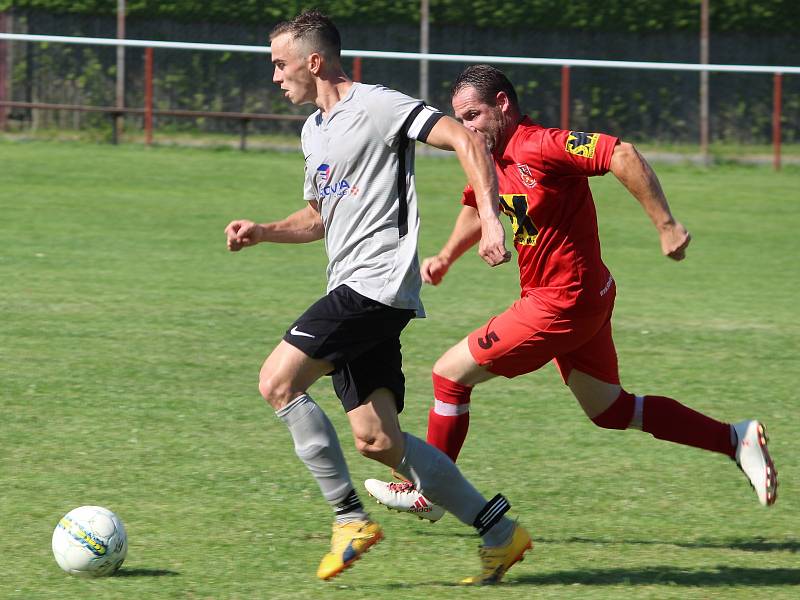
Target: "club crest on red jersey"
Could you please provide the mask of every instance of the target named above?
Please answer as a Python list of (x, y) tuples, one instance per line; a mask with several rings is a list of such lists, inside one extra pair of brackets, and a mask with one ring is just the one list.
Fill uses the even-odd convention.
[(530, 169), (528, 165), (523, 163), (517, 163), (516, 166), (520, 174), (523, 183), (526, 187), (533, 188), (535, 187), (537, 183), (536, 179), (532, 175)]
[(576, 131), (570, 131), (566, 143), (565, 150), (572, 154), (586, 158), (593, 158), (597, 144), (599, 140), (599, 134), (595, 133), (588, 133)]

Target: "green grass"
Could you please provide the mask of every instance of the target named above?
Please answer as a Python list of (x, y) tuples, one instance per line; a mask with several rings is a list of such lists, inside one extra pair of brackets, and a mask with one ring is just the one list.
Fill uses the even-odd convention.
[[(800, 584), (800, 533), (797, 388), (800, 329), (797, 320), (800, 169), (789, 167), (777, 174), (765, 167), (657, 167), (675, 213), (695, 235), (687, 261), (677, 264), (660, 257), (656, 234), (639, 207), (610, 175), (593, 181), (606, 260), (619, 282), (615, 329), (623, 381), (630, 391), (671, 395), (724, 421), (758, 416), (769, 425), (781, 482), (778, 505), (763, 510), (736, 467), (723, 457), (660, 442), (642, 433), (602, 431), (587, 421), (552, 367), (514, 380), (496, 380), (473, 393), (471, 432), (459, 464), (486, 495), (502, 491), (536, 538), (535, 551), (495, 590), (461, 590), (452, 583), (475, 570), (477, 538), (451, 516), (434, 525), (375, 509), (388, 537), (351, 570), (328, 584), (314, 580), (314, 572), (328, 541), (331, 513), (295, 456), (286, 429), (264, 405), (256, 389), (259, 366), (293, 318), (324, 291), (325, 252), (321, 244), (260, 247), (233, 256), (224, 249), (223, 227), (233, 218), (277, 219), (301, 206), (302, 159), (298, 155), (44, 142), (0, 143), (0, 482), (0, 597), (5, 598), (414, 598), (795, 598)], [(411, 324), (404, 337), (408, 391), (404, 428), (423, 437), (430, 396), (429, 370), (440, 353), (518, 295), (513, 265), (489, 271), (472, 252), (453, 268), (442, 286), (423, 291), (430, 319)], [(120, 514), (129, 532), (130, 554), (119, 576), (93, 582), (70, 577), (58, 570), (48, 544), (58, 517), (81, 504), (103, 504)], [(426, 158), (417, 163), (423, 218), (421, 253), (432, 253), (445, 241), (458, 206), (461, 173), (452, 159)], [(311, 389), (339, 430), (354, 480), (386, 475), (386, 469), (357, 455), (328, 380)]]
[[(110, 143), (112, 135), (109, 119), (107, 127), (86, 127), (79, 129), (66, 129), (62, 127), (39, 127), (35, 129), (18, 125), (5, 133), (0, 132), (0, 140)], [(153, 131), (153, 146), (175, 146), (214, 149), (238, 149), (241, 141), (240, 134), (191, 130), (175, 126), (161, 126)], [(709, 159), (715, 163), (772, 164), (774, 149), (771, 143), (742, 143), (735, 140), (714, 140), (709, 147)], [(627, 140), (636, 142), (636, 146), (647, 156), (655, 156), (675, 162), (684, 161), (688, 162), (700, 159), (700, 146), (696, 143), (680, 143)], [(289, 133), (254, 133), (250, 131), (246, 137), (246, 147), (250, 150), (275, 150), (300, 149), (299, 136)], [(120, 145), (145, 145), (144, 131), (137, 125), (128, 123), (120, 139)], [(784, 142), (780, 150), (784, 164), (797, 166), (800, 155), (800, 143)]]
[[(771, 160), (775, 149), (771, 143), (740, 143), (733, 140), (726, 141), (718, 140), (712, 142), (709, 146), (709, 154), (712, 159), (721, 162), (743, 160), (756, 157), (760, 157)], [(670, 143), (656, 142), (654, 143), (636, 143), (637, 147), (645, 153), (666, 153), (680, 155), (698, 155), (700, 151), (699, 145), (690, 143)], [(782, 142), (780, 150), (782, 157), (796, 161), (800, 154), (800, 144)]]

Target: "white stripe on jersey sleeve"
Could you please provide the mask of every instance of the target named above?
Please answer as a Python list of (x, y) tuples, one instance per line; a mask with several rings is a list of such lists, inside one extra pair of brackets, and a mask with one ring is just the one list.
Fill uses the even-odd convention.
[(421, 110), (409, 127), (407, 134), (408, 138), (418, 140), (420, 134), (431, 119), (437, 120), (443, 116), (440, 111), (427, 105), (423, 105)]

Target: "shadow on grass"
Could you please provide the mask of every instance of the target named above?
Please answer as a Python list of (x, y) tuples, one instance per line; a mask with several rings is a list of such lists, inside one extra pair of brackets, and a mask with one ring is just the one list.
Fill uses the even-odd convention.
[(800, 552), (800, 541), (796, 540), (778, 541), (772, 541), (761, 538), (726, 540), (701, 540), (690, 542), (656, 540), (604, 539), (597, 539), (577, 537), (569, 537), (561, 540), (534, 538), (534, 542), (560, 544), (573, 544), (577, 543), (595, 545), (657, 545), (674, 546), (684, 548), (710, 548), (740, 550), (755, 552), (771, 552), (786, 551), (794, 553)]
[[(736, 586), (770, 587), (781, 586), (800, 586), (800, 569), (776, 568), (753, 568), (731, 567), (720, 565), (714, 569), (696, 570), (689, 570), (668, 566), (659, 566), (635, 568), (589, 569), (556, 571), (546, 573), (517, 576), (512, 575), (498, 586), (536, 585), (543, 586), (585, 585), (590, 586), (611, 586), (615, 585), (640, 586), (662, 585), (696, 587)], [(401, 583), (388, 583), (385, 588), (397, 590), (419, 587), (460, 587), (457, 583), (450, 581), (429, 581), (417, 584)]]
[(170, 577), (180, 575), (180, 573), (165, 569), (133, 568), (122, 568), (113, 575), (116, 577)]
[(734, 549), (763, 552), (782, 551), (789, 551), (795, 553), (800, 552), (800, 541), (773, 542), (762, 539), (755, 539), (753, 540), (738, 540), (728, 543), (721, 543), (719, 547), (725, 547)]
[(526, 575), (514, 578), (513, 583), (532, 585), (571, 585), (575, 584), (600, 586), (605, 585), (651, 585), (708, 586), (769, 586), (800, 585), (800, 569), (774, 568), (747, 568), (720, 566), (712, 570), (688, 570), (671, 567), (618, 568), (608, 569), (586, 569), (567, 571), (559, 571), (537, 575)]
[[(541, 538), (533, 535), (534, 544), (570, 544), (607, 545), (638, 545), (669, 546), (685, 548), (709, 548), (739, 550), (754, 552), (773, 552), (786, 551), (794, 553), (800, 552), (800, 540), (772, 541), (762, 538), (726, 540), (700, 540), (691, 542), (656, 540), (644, 540), (572, 537), (560, 539), (550, 538)], [(424, 528), (418, 530), (414, 533), (423, 536), (460, 538), (476, 538), (476, 544), (480, 542), (472, 531), (457, 532)]]

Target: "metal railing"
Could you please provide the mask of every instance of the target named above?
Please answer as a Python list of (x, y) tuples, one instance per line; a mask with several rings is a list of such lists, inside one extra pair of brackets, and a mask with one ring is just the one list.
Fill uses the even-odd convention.
[[(800, 75), (800, 66), (785, 66), (706, 64), (664, 62), (518, 57), (353, 50), (342, 50), (342, 56), (355, 58), (354, 72), (360, 72), (362, 58), (403, 60), (550, 66), (561, 68), (561, 128), (568, 129), (570, 113), (570, 69), (576, 67), (699, 72), (754, 73), (773, 74), (773, 90), (772, 139), (774, 168), (780, 169), (782, 90), (782, 79), (785, 74)], [(145, 48), (145, 89), (152, 90), (152, 62), (153, 50), (158, 48), (173, 49), (271, 54), (271, 48), (262, 46), (121, 39), (0, 33), (0, 46), (3, 40), (48, 43), (56, 43), (141, 48)], [(168, 110), (158, 110), (152, 108), (152, 93), (146, 95), (145, 106), (141, 108), (100, 107), (12, 102), (4, 99), (1, 92), (5, 84), (0, 76), (0, 107), (41, 108), (56, 110), (74, 110), (104, 112), (114, 115), (125, 114), (145, 114), (145, 131), (148, 142), (152, 139), (152, 116), (207, 117), (237, 119), (242, 123), (242, 149), (246, 146), (247, 123), (256, 120), (305, 120), (304, 116), (271, 114)], [(5, 112), (0, 108), (0, 126)]]

